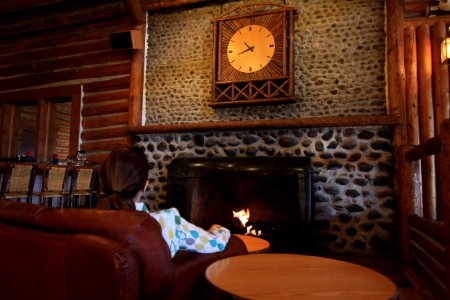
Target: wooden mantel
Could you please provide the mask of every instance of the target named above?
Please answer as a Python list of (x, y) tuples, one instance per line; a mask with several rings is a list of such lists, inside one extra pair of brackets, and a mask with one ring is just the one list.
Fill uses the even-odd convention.
[(278, 119), (258, 120), (236, 121), (207, 122), (184, 124), (167, 124), (130, 127), (126, 132), (130, 135), (166, 133), (187, 132), (222, 131), (233, 130), (273, 129), (288, 128), (303, 128), (326, 127), (353, 127), (376, 126), (394, 126), (399, 124), (399, 117), (395, 115), (379, 115), (375, 116), (359, 116), (337, 117), (321, 117), (294, 119)]

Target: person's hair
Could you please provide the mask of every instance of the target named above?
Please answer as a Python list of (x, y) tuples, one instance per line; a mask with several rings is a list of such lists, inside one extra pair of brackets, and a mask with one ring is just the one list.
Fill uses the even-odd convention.
[(145, 186), (148, 176), (149, 166), (148, 161), (144, 153), (137, 148), (129, 147), (122, 147), (113, 150), (99, 168), (99, 179), (100, 189), (103, 194), (99, 199), (96, 208), (115, 210), (130, 209), (135, 209), (134, 198)]

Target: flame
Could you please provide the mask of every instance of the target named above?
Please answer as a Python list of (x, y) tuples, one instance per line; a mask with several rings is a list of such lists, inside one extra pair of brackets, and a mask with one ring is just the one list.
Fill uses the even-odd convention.
[(234, 218), (238, 218), (243, 226), (245, 226), (247, 230), (246, 235), (252, 234), (250, 235), (260, 236), (261, 234), (261, 230), (258, 230), (252, 229), (253, 225), (247, 226), (246, 225), (250, 217), (250, 212), (248, 208), (246, 210), (234, 211), (233, 212), (233, 216)]

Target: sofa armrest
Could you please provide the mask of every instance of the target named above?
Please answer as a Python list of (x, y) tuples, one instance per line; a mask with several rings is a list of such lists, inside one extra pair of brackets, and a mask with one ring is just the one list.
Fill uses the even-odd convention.
[(228, 257), (247, 254), (247, 250), (245, 245), (242, 240), (237, 237), (232, 235), (224, 251), (210, 254), (206, 254), (184, 251), (179, 251), (173, 260), (175, 267), (175, 277), (173, 287), (171, 290), (167, 299), (205, 299), (206, 296), (202, 296), (208, 289), (204, 275), (207, 267), (215, 261)]

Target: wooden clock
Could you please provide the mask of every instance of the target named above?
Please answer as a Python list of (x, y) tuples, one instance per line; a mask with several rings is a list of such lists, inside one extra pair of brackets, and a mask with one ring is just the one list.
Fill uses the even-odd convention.
[(219, 107), (286, 103), (295, 101), (294, 94), (293, 74), (294, 60), (294, 20), (295, 9), (283, 5), (265, 2), (259, 2), (235, 7), (219, 17), (212, 20), (214, 37), (212, 97), (209, 106), (214, 108)]

